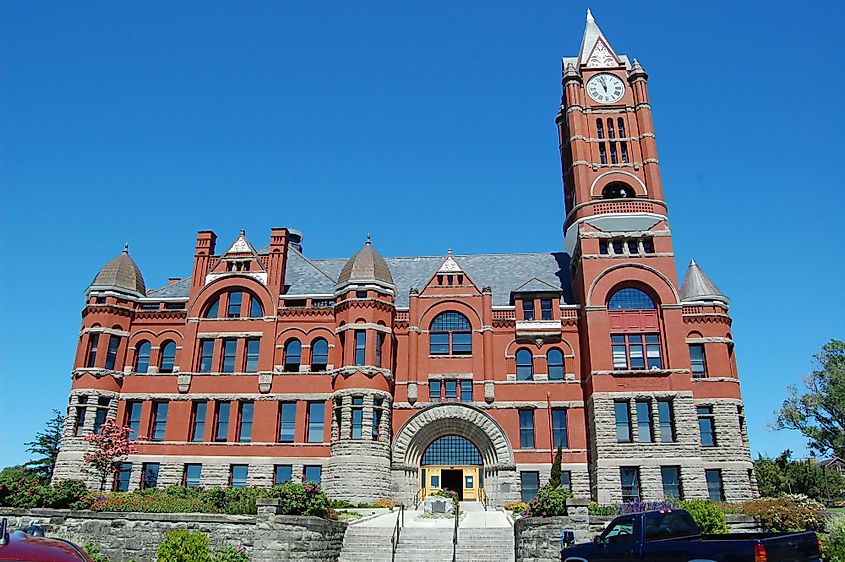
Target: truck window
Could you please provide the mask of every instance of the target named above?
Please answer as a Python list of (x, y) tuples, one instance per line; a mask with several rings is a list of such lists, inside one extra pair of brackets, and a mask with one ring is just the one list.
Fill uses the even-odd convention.
[(689, 536), (700, 534), (694, 523), (689, 515), (683, 512), (674, 512), (653, 514), (646, 517), (645, 537), (646, 541), (658, 540)]
[(609, 544), (630, 543), (634, 542), (634, 517), (627, 517), (617, 521), (610, 526), (603, 535)]

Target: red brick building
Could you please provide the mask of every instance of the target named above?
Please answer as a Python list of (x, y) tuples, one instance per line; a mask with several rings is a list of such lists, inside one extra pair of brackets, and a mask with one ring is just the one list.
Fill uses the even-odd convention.
[(267, 245), (256, 248), (242, 231), (231, 243), (220, 245), (214, 232), (198, 232), (191, 278), (171, 279), (166, 286), (149, 290), (127, 249), (104, 267), (88, 288), (74, 369), (64, 445), (55, 478), (79, 477), (85, 436), (110, 416), (131, 427), (138, 449), (115, 478), (118, 489), (178, 483), (190, 485), (265, 485), (290, 479), (320, 480), (330, 495), (360, 501), (386, 496), (406, 502), (419, 493), (445, 487), (458, 490), (467, 500), (485, 497), (496, 504), (529, 497), (547, 480), (553, 449), (563, 447), (563, 483), (577, 495), (605, 503), (638, 498), (650, 500), (672, 495), (743, 500), (756, 494), (743, 415), (727, 299), (693, 261), (679, 284), (661, 180), (644, 67), (615, 51), (589, 14), (579, 55), (563, 59), (563, 96), (558, 119), (565, 198), (565, 251), (513, 254), (451, 255), (383, 258), (369, 241), (351, 258), (315, 259), (302, 250), (302, 234), (289, 228), (272, 228)]

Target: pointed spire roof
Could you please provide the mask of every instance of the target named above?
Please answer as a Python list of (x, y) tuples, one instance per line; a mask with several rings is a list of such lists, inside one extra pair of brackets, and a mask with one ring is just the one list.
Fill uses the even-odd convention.
[(578, 58), (578, 66), (585, 65), (591, 68), (602, 68), (619, 66), (622, 62), (620, 58), (615, 52), (597, 24), (589, 8), (588, 7), (586, 17), (586, 23)]
[(337, 287), (353, 283), (359, 284), (374, 283), (389, 286), (391, 289), (395, 287), (393, 278), (389, 268), (383, 257), (376, 251), (372, 245), (370, 236), (368, 235), (364, 247), (346, 262), (337, 280)]
[(729, 305), (730, 301), (710, 279), (703, 271), (694, 260), (691, 260), (682, 284), (680, 290), (681, 301), (695, 301), (706, 300), (719, 301)]
[(88, 288), (88, 293), (93, 289), (110, 289), (128, 293), (138, 296), (146, 296), (145, 282), (138, 266), (129, 255), (127, 243), (119, 255), (108, 262), (97, 274)]

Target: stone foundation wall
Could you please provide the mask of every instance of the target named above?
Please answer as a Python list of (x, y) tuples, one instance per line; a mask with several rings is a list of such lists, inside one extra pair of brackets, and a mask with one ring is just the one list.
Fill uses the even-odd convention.
[(252, 562), (269, 562), (279, 560), (304, 560), (322, 562), (335, 562), (340, 554), (347, 524), (313, 517), (273, 515), (274, 509), (261, 508), (258, 516), (239, 516), (199, 514), (100, 513), (95, 512), (43, 509), (26, 510), (0, 507), (0, 517), (8, 517), (11, 530), (35, 523), (44, 527), (48, 536), (60, 536), (79, 541), (92, 541), (114, 562), (154, 562), (156, 549), (168, 530), (183, 529), (206, 532), (212, 549), (223, 546), (246, 546)]

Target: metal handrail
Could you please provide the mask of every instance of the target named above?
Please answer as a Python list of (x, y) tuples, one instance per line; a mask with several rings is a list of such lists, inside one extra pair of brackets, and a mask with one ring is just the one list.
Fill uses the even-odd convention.
[(391, 538), (391, 548), (392, 546), (391, 562), (395, 562), (395, 557), (396, 551), (398, 547), (400, 536), (401, 529), (404, 525), (404, 513), (405, 507), (403, 503), (399, 507), (399, 512), (397, 515), (397, 520)]
[(454, 514), (455, 516), (455, 521), (453, 533), (453, 540), (452, 538), (453, 545), (452, 562), (456, 562), (456, 550), (458, 539), (458, 530), (460, 514), (460, 508), (459, 503), (455, 506), (455, 510)]
[(414, 497), (414, 510), (418, 509), (420, 503), (422, 502), (424, 498), (422, 497), (424, 493), (425, 489), (426, 488), (419, 488)]

